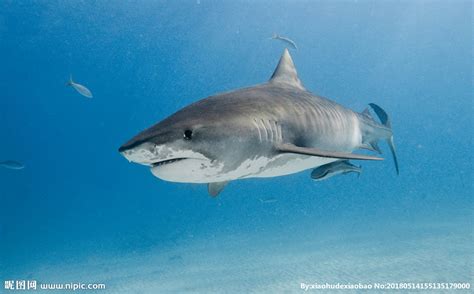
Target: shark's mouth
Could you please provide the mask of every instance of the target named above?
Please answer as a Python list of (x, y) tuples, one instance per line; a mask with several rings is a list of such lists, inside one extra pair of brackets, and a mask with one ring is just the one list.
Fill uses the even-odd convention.
[(164, 161), (155, 162), (151, 164), (152, 167), (156, 167), (165, 165), (173, 163), (187, 159), (188, 158), (172, 158), (174, 159), (162, 160)]

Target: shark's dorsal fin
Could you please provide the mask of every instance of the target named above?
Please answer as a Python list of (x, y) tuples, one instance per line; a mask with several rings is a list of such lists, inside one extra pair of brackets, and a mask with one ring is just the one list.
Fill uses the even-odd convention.
[(291, 57), (287, 48), (286, 47), (273, 74), (269, 82), (271, 83), (282, 84), (300, 89), (301, 90), (306, 90), (298, 77), (297, 72)]

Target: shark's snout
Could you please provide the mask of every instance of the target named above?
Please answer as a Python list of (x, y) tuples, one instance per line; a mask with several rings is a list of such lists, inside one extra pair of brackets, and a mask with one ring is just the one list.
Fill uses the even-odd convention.
[(121, 146), (120, 146), (118, 150), (121, 154), (122, 153), (126, 151), (130, 150), (140, 145), (145, 142), (142, 140), (133, 139), (128, 141)]
[(120, 146), (118, 150), (119, 153), (121, 153), (131, 148), (126, 144), (125, 144), (121, 146)]
[(172, 142), (161, 144), (157, 144), (153, 142), (145, 141), (139, 142), (133, 141), (126, 143), (119, 148), (119, 152), (130, 162), (148, 166), (153, 174), (157, 177), (166, 180), (176, 182), (208, 182), (207, 178), (217, 172), (219, 167), (204, 155), (189, 148), (184, 148), (179, 145)]
[(155, 144), (147, 142), (133, 141), (129, 141), (120, 147), (119, 151), (128, 161), (133, 162), (140, 164), (147, 165), (151, 165), (155, 162), (159, 160), (159, 155), (157, 152)]

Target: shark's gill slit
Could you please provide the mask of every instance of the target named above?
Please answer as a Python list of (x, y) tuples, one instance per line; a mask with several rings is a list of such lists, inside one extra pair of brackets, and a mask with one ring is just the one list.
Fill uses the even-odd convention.
[(278, 134), (275, 122), (274, 120), (270, 120), (269, 122), (270, 126), (271, 124), (272, 130), (273, 135), (272, 142), (278, 142)]
[(269, 140), (269, 136), (268, 131), (264, 123), (264, 120), (262, 119), (260, 119), (260, 122), (265, 133), (265, 140), (267, 141)]
[(262, 135), (256, 119), (253, 119), (253, 123), (256, 128), (258, 132), (259, 138), (259, 142), (262, 142)]
[(283, 141), (282, 127), (279, 123), (278, 127), (279, 126), (280, 140), (282, 143)]
[(266, 122), (268, 123), (268, 127), (270, 131), (270, 140), (268, 141), (273, 142), (274, 142), (274, 130), (273, 125), (271, 120), (267, 120)]
[(276, 142), (278, 142), (278, 143), (282, 141), (281, 133), (281, 129), (280, 126), (277, 121), (274, 121), (275, 128), (276, 132)]

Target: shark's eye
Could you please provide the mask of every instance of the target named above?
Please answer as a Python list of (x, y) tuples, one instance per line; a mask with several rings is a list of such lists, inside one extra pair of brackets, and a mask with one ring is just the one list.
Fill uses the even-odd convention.
[(184, 133), (184, 139), (187, 140), (191, 140), (192, 138), (193, 132), (190, 130), (185, 130)]

